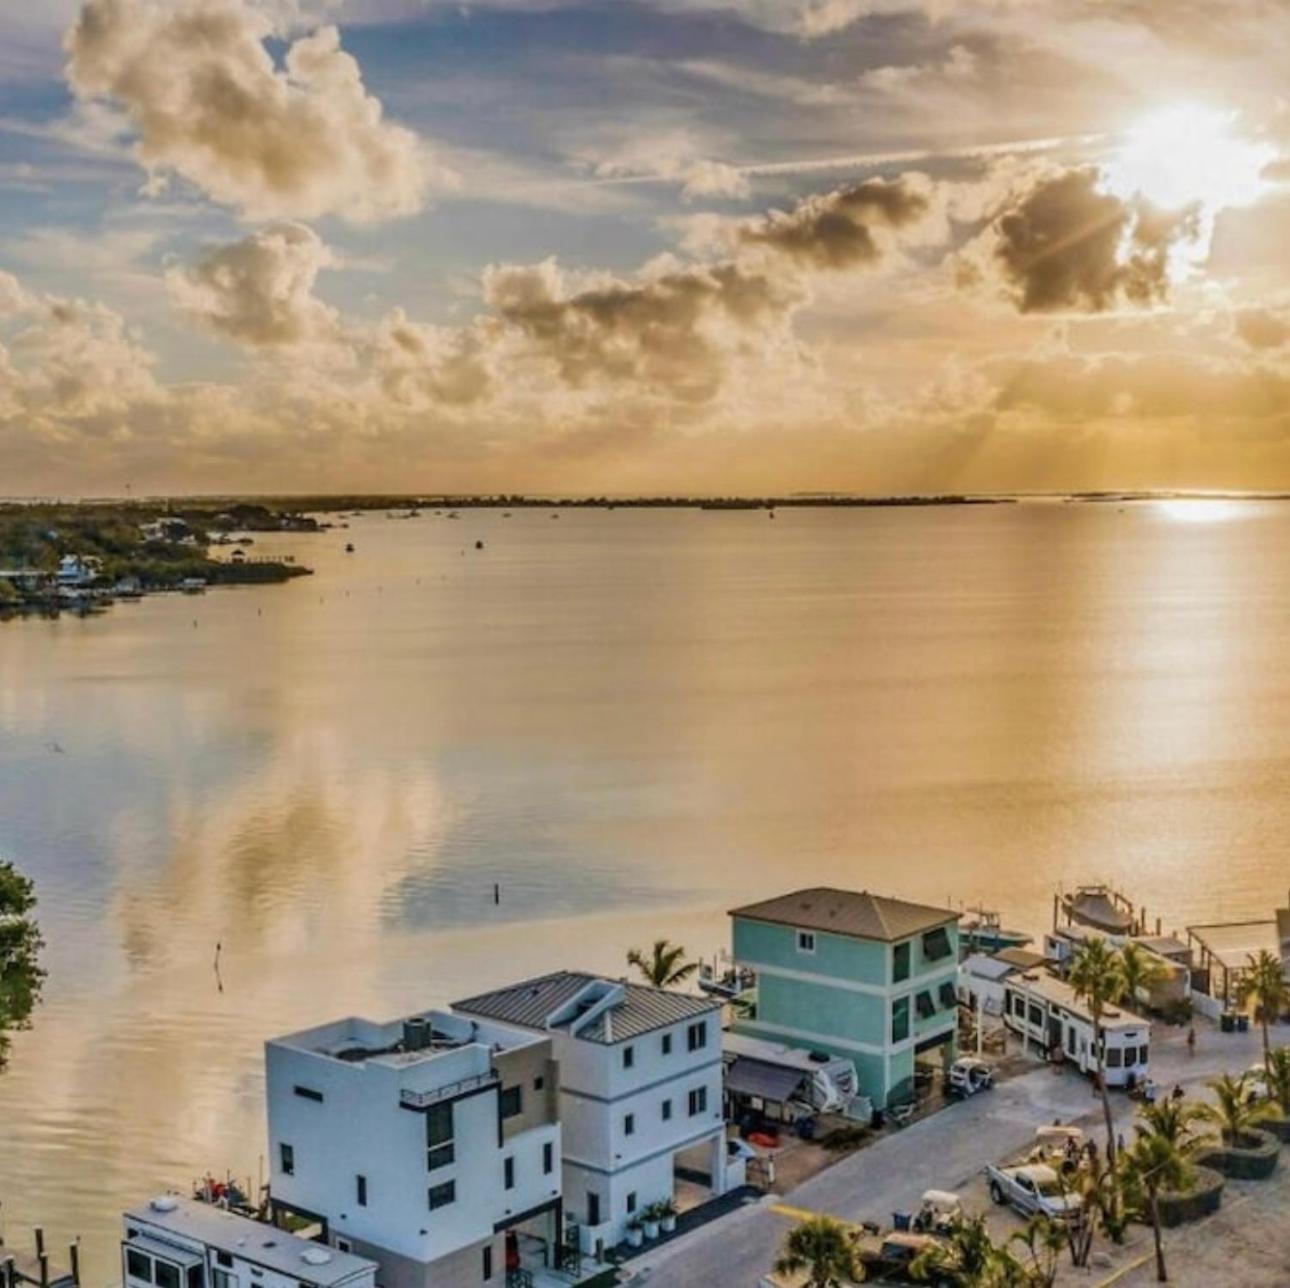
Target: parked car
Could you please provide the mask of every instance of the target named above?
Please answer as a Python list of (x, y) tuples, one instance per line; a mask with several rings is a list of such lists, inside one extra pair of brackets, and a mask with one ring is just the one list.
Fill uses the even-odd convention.
[(985, 1169), (991, 1198), (997, 1205), (1009, 1205), (1025, 1216), (1041, 1213), (1055, 1220), (1078, 1220), (1084, 1205), (1079, 1196), (1068, 1191), (1053, 1168), (1045, 1164), (1028, 1164), (1006, 1167), (991, 1164)]

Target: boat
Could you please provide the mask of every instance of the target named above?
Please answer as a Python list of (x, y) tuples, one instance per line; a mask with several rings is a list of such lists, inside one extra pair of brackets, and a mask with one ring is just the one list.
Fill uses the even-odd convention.
[(1073, 892), (1059, 894), (1057, 903), (1068, 923), (1085, 926), (1109, 936), (1123, 937), (1133, 934), (1138, 925), (1138, 919), (1133, 905), (1129, 899), (1106, 884), (1096, 883), (1077, 887)]
[(186, 594), (204, 594), (207, 587), (206, 579), (194, 577), (182, 579), (179, 585), (179, 589)]
[(709, 996), (732, 1001), (756, 986), (756, 973), (745, 967), (738, 967), (723, 954), (711, 963), (701, 962), (696, 984), (699, 990)]
[(1032, 936), (1022, 931), (1003, 927), (1000, 914), (996, 911), (978, 907), (967, 909), (967, 916), (960, 923), (960, 946), (963, 956), (978, 952), (990, 955), (1007, 948), (1022, 948), (1032, 942)]

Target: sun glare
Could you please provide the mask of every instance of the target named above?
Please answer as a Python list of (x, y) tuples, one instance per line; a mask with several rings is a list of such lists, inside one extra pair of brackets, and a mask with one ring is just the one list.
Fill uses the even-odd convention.
[(1241, 502), (1228, 499), (1185, 498), (1173, 498), (1154, 502), (1156, 511), (1172, 522), (1191, 524), (1206, 524), (1226, 521), (1239, 516)]
[(1199, 202), (1209, 215), (1224, 208), (1252, 204), (1263, 191), (1262, 171), (1273, 156), (1270, 147), (1242, 137), (1233, 130), (1236, 115), (1199, 104), (1178, 104), (1148, 115), (1131, 128), (1110, 165), (1110, 182), (1114, 190), (1125, 199), (1140, 196), (1165, 209), (1175, 209)]

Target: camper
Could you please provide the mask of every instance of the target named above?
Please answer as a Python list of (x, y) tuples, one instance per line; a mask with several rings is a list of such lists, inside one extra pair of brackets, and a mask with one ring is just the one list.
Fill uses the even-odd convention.
[[(1039, 1054), (1051, 1060), (1068, 1060), (1085, 1073), (1095, 1072), (1098, 1065), (1092, 1016), (1069, 984), (1043, 971), (1011, 977), (1005, 984), (1005, 1023)], [(1102, 1025), (1105, 1041), (1105, 1073), (1108, 1086), (1131, 1088), (1147, 1078), (1149, 1069), (1150, 1022), (1124, 1008), (1109, 1008), (1103, 1014)]]
[[(873, 1111), (866, 1098), (858, 1097), (858, 1078), (854, 1063), (844, 1058), (793, 1047), (726, 1031), (722, 1035), (723, 1056), (725, 1061), (727, 1091), (740, 1089), (745, 1071), (764, 1072), (779, 1070), (783, 1075), (783, 1091), (764, 1093), (763, 1098), (799, 1102), (816, 1111), (855, 1114), (848, 1111), (851, 1106), (867, 1120)], [(857, 1100), (864, 1102), (863, 1106), (855, 1107)]]

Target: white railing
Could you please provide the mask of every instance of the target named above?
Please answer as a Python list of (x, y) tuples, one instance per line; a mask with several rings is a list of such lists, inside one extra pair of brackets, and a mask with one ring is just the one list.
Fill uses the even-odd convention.
[(495, 1071), (476, 1075), (424, 1091), (416, 1091), (404, 1088), (400, 1090), (400, 1103), (406, 1107), (418, 1109), (478, 1089), (489, 1084), (498, 1082), (499, 1078)]

